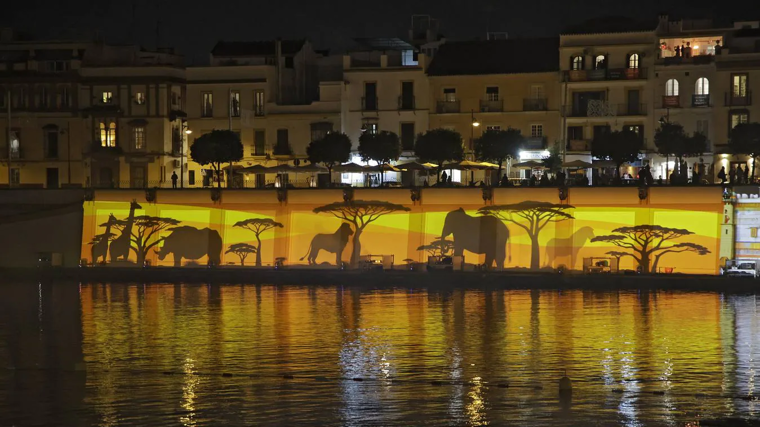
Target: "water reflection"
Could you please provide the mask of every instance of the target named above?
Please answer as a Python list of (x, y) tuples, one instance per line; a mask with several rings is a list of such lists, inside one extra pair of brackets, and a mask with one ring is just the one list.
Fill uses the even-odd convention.
[[(423, 422), (474, 425), (517, 423), (528, 425), (576, 425), (603, 419), (624, 425), (673, 425), (701, 418), (758, 416), (756, 380), (760, 347), (760, 318), (756, 296), (709, 293), (459, 290), (437, 292), (422, 290), (364, 290), (360, 288), (187, 285), (32, 284), (0, 285), (0, 368), (0, 388), (0, 424), (127, 425), (229, 425), (276, 424), (409, 425)], [(574, 384), (572, 399), (559, 400), (556, 383), (566, 369)], [(509, 382), (509, 388), (495, 386)]]

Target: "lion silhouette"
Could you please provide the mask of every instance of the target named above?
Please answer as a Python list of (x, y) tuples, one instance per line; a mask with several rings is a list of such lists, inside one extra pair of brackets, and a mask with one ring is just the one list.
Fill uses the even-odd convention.
[(341, 256), (348, 242), (350, 236), (355, 234), (348, 223), (342, 223), (336, 232), (331, 234), (317, 234), (313, 237), (308, 250), (304, 257), (300, 258), (302, 262), (307, 256), (309, 265), (317, 264), (316, 260), (321, 250), (336, 254), (336, 265), (341, 265)]

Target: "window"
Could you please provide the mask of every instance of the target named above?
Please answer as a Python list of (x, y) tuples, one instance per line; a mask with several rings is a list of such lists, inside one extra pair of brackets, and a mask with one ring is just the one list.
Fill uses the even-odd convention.
[(99, 125), (101, 147), (116, 147), (116, 123), (111, 121), (109, 122), (101, 122)]
[(444, 101), (449, 102), (455, 102), (456, 100), (456, 89), (454, 88), (444, 88), (443, 91)]
[(695, 87), (695, 94), (698, 95), (709, 95), (709, 82), (707, 78), (702, 77), (702, 78), (697, 79)]
[(745, 124), (749, 122), (748, 117), (749, 115), (747, 111), (733, 111), (729, 113), (730, 115), (730, 130), (740, 124)]
[(135, 104), (140, 105), (144, 105), (146, 102), (145, 92), (136, 92), (134, 96), (134, 100)]
[(13, 159), (17, 159), (22, 158), (20, 143), (20, 131), (16, 129), (12, 129), (10, 135), (10, 157)]
[(60, 103), (61, 107), (69, 107), (71, 104), (71, 100), (70, 91), (69, 87), (62, 87), (60, 93)]
[(195, 185), (195, 172), (194, 170), (190, 170), (189, 172), (188, 170), (188, 181), (189, 185)]
[(19, 109), (26, 108), (27, 98), (27, 93), (25, 87), (18, 87), (15, 91), (15, 95), (13, 98), (13, 107)]
[(571, 70), (577, 71), (579, 70), (583, 70), (584, 68), (584, 63), (583, 56), (573, 56), (571, 59)]
[(499, 99), (499, 87), (495, 87), (491, 86), (493, 87), (487, 87), (486, 90), (486, 100), (489, 101), (498, 101)]
[(697, 120), (696, 132), (704, 135), (707, 136), (709, 135), (709, 120), (705, 119), (701, 120)]
[(106, 91), (102, 92), (101, 100), (103, 104), (111, 104), (113, 100), (113, 93), (109, 91)]
[(231, 117), (240, 117), (240, 91), (230, 91), (230, 110), (229, 112)]
[(254, 90), (254, 116), (265, 116), (265, 92), (262, 90)]
[(66, 61), (48, 61), (45, 65), (45, 69), (49, 72), (63, 72), (68, 70), (68, 62)]
[(20, 184), (20, 169), (16, 168), (11, 168), (11, 184), (15, 184), (16, 185)]
[(501, 129), (502, 128), (498, 125), (490, 125), (485, 127), (486, 131), (500, 131)]
[(732, 76), (732, 95), (734, 98), (741, 97), (747, 97), (747, 78), (748, 78), (747, 74), (738, 74)]
[(274, 148), (274, 155), (291, 155), (292, 151), (289, 142), (289, 134), (288, 129), (277, 129), (277, 137), (276, 144)]
[(312, 123), (310, 126), (311, 137), (311, 141), (315, 141), (320, 140), (328, 133), (332, 131), (333, 124), (329, 122), (319, 122), (317, 123)]
[(172, 91), (171, 94), (171, 104), (174, 106), (178, 106), (179, 102), (179, 96), (176, 92)]
[(364, 89), (363, 110), (374, 111), (378, 109), (377, 90), (377, 83), (373, 82), (364, 82)]
[(568, 138), (568, 140), (582, 140), (584, 139), (583, 134), (583, 127), (581, 126), (571, 126), (567, 128)]
[(415, 141), (415, 123), (400, 123), (400, 137), (403, 150), (413, 150)]
[(531, 127), (531, 137), (537, 138), (542, 137), (543, 137), (543, 125), (541, 124), (532, 124)]
[(257, 156), (264, 156), (266, 153), (266, 137), (265, 130), (260, 129), (254, 131), (254, 142), (253, 151), (252, 155)]
[(668, 96), (679, 96), (679, 84), (677, 80), (675, 79), (670, 79), (666, 81), (665, 91), (665, 95)]
[(378, 132), (378, 123), (375, 121), (367, 121), (363, 124), (362, 128), (362, 132), (366, 132), (370, 134), (377, 134)]
[(201, 117), (213, 117), (213, 93), (209, 92), (202, 92)]
[(58, 140), (59, 134), (57, 129), (50, 129), (45, 132), (45, 147), (44, 145), (45, 153), (45, 158), (53, 159), (58, 158)]
[(544, 85), (532, 85), (531, 88), (531, 98), (535, 100), (536, 99), (544, 99), (545, 97)]
[(136, 150), (144, 150), (146, 147), (146, 131), (145, 127), (141, 126), (133, 127), (132, 133), (133, 147)]
[(638, 69), (639, 67), (639, 54), (637, 53), (633, 53), (628, 56), (628, 68), (631, 69)]
[(643, 138), (643, 125), (627, 125), (622, 128), (625, 130), (631, 131), (641, 138)]
[(399, 107), (404, 110), (409, 110), (414, 109), (415, 105), (414, 90), (414, 82), (410, 81), (401, 82), (401, 92), (400, 103)]
[(595, 70), (599, 70), (606, 69), (607, 67), (606, 55), (598, 55), (595, 57), (594, 64), (594, 68)]

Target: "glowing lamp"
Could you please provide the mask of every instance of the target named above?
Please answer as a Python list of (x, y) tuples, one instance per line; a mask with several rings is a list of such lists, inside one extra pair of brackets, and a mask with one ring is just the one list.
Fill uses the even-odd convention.
[(185, 134), (189, 135), (192, 134), (192, 130), (188, 129), (186, 129), (185, 132)]

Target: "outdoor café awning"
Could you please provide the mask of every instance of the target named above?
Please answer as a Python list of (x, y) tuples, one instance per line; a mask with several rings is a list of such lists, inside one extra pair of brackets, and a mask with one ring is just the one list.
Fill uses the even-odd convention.
[(355, 163), (349, 163), (336, 166), (332, 169), (336, 172), (347, 173), (365, 173), (366, 171), (365, 167), (359, 164)]
[(545, 167), (542, 162), (540, 162), (532, 160), (527, 160), (529, 161), (521, 162), (512, 165), (513, 168), (529, 169), (544, 168), (546, 168)]
[(297, 167), (296, 167), (294, 171), (298, 173), (302, 172), (306, 173), (310, 172), (315, 173), (326, 173), (329, 171), (325, 167), (314, 164), (309, 164)]
[(407, 171), (425, 171), (434, 169), (438, 167), (438, 165), (430, 163), (421, 163), (414, 161), (404, 163), (400, 164), (397, 164), (396, 167)]
[(582, 160), (575, 160), (561, 164), (563, 168), (580, 168), (584, 169), (593, 167), (592, 163), (586, 162)]
[(247, 174), (255, 174), (270, 173), (269, 168), (263, 165), (257, 164), (258, 165), (249, 166), (244, 168), (236, 169), (237, 172), (239, 172)]

